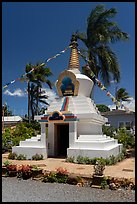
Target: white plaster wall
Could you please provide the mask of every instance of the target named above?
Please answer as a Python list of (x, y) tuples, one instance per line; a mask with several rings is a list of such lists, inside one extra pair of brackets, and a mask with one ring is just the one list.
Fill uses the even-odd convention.
[(78, 125), (78, 135), (83, 135), (81, 134), (86, 135), (95, 135), (98, 134), (96, 135), (102, 134), (102, 125), (92, 123), (88, 123), (84, 122), (86, 123), (79, 122)]
[(49, 123), (48, 128), (48, 136), (47, 140), (48, 152), (48, 156), (54, 156), (54, 123)]
[(37, 154), (42, 154), (44, 159), (47, 158), (47, 151), (45, 147), (38, 147), (34, 146), (36, 147), (31, 146), (33, 147), (27, 146), (29, 147), (26, 146), (22, 147), (18, 146), (14, 146), (13, 148), (12, 146), (12, 152), (14, 152), (18, 154), (22, 154), (26, 155), (26, 159), (30, 159), (31, 161), (33, 154), (34, 156), (37, 152)]
[(95, 149), (81, 148), (83, 149), (77, 148), (69, 148), (67, 149), (67, 153), (68, 157), (74, 157), (75, 159), (79, 156), (92, 158), (97, 157), (107, 158), (111, 155), (117, 156), (115, 155), (117, 155), (121, 152), (122, 146), (122, 144), (119, 144), (115, 145), (112, 149), (112, 147), (108, 149), (102, 150), (104, 149)]
[(74, 147), (76, 139), (77, 139), (77, 122), (70, 122), (69, 125), (69, 147)]
[(80, 82), (79, 85), (79, 90), (78, 95), (82, 95), (88, 97), (92, 96), (91, 95), (92, 88), (94, 83), (93, 83), (92, 79), (91, 81), (88, 77), (84, 77), (86, 76), (81, 74), (76, 74), (76, 77), (79, 82)]
[(46, 140), (46, 124), (45, 123), (41, 123), (41, 142), (43, 145), (43, 146), (47, 147)]

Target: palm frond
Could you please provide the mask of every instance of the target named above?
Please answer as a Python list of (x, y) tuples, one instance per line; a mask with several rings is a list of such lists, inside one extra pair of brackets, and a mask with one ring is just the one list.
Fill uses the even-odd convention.
[(47, 102), (43, 100), (40, 100), (38, 101), (47, 105), (49, 105), (49, 103), (47, 103)]

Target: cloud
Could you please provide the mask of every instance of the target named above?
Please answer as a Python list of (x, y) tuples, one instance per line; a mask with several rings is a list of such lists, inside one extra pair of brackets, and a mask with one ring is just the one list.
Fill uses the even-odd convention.
[(16, 90), (12, 92), (8, 90), (7, 89), (4, 93), (5, 95), (14, 96), (22, 97), (26, 96), (26, 93), (24, 92), (20, 89), (16, 89)]
[(42, 95), (44, 95), (44, 94), (48, 96), (48, 99), (45, 100), (50, 104), (57, 96), (57, 95), (54, 90), (52, 90), (48, 88), (41, 88), (43, 89), (41, 90), (46, 92)]
[[(122, 104), (126, 107), (131, 111), (135, 112), (135, 99), (132, 97), (130, 97), (128, 101), (122, 101), (122, 103), (120, 104)], [(114, 105), (109, 105), (107, 106), (111, 109), (116, 109), (116, 105), (112, 104)], [(123, 108), (118, 108), (124, 110), (126, 109)]]

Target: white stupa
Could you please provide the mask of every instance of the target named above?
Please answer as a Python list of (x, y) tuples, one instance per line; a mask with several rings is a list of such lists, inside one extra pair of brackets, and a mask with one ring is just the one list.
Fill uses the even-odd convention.
[[(56, 88), (58, 93), (58, 97), (51, 103), (48, 109), (45, 114), (39, 121), (41, 125), (41, 135), (32, 138), (25, 141), (21, 141), (19, 146), (13, 147), (12, 151), (18, 154), (26, 154), (28, 159), (32, 159), (31, 158), (35, 153), (42, 154), (44, 158), (49, 157), (78, 157), (78, 156), (94, 158), (95, 157), (101, 157), (106, 158), (112, 155), (116, 156), (121, 152), (122, 148), (122, 144), (118, 144), (117, 140), (108, 136), (102, 134), (102, 125), (106, 123), (108, 119), (102, 116), (98, 110), (94, 102), (91, 98), (92, 90), (94, 84), (92, 80), (88, 77), (80, 72), (79, 57), (78, 59), (77, 41), (75, 35), (72, 35), (71, 44), (71, 50), (69, 64), (68, 69), (63, 71), (59, 76), (56, 82)], [(48, 124), (48, 133), (46, 136), (46, 124)]]

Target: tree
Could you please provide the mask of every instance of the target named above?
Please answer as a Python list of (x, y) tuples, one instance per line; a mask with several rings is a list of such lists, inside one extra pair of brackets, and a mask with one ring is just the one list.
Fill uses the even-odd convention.
[(40, 108), (38, 106), (38, 102), (43, 103), (46, 105), (49, 105), (46, 100), (47, 98), (48, 100), (48, 96), (46, 94), (45, 96), (45, 91), (42, 91), (40, 88), (40, 90), (37, 94), (37, 85), (36, 85), (33, 83), (31, 83), (30, 96), (31, 112), (32, 116), (32, 120), (34, 120), (34, 115), (38, 115), (40, 112)]
[(35, 75), (34, 79), (34, 83), (36, 83), (37, 87), (37, 95), (36, 100), (37, 98), (36, 105), (36, 114), (38, 114), (38, 108), (39, 110), (38, 105), (39, 101), (39, 97), (41, 97), (40, 93), (39, 95), (40, 90), (42, 87), (42, 83), (46, 83), (50, 88), (51, 90), (53, 85), (50, 81), (51, 80), (49, 80), (46, 78), (52, 75), (52, 73), (49, 68), (46, 68), (45, 70), (45, 63), (39, 64), (41, 63), (37, 63), (36, 65), (37, 69), (34, 70), (34, 77)]
[[(130, 97), (128, 93), (125, 88), (122, 88), (118, 89), (115, 95), (116, 100), (120, 102), (121, 101), (128, 101)], [(116, 106), (116, 109), (118, 109), (118, 106)]]
[(98, 104), (96, 105), (99, 111), (102, 112), (106, 112), (111, 110), (106, 106), (107, 105), (102, 104)]
[[(37, 88), (35, 86), (35, 89), (37, 89), (36, 94), (37, 92), (37, 98), (36, 109), (36, 113), (38, 113), (38, 107), (39, 95), (40, 97), (39, 93), (39, 89), (42, 87), (42, 83), (45, 83), (52, 89), (53, 84), (52, 84), (48, 78), (48, 77), (52, 75), (52, 73), (50, 69), (51, 68), (45, 67), (45, 63), (38, 63), (35, 65), (30, 64), (32, 63), (28, 63), (26, 66), (26, 72), (27, 74), (25, 79), (28, 83), (27, 92), (28, 90), (28, 119), (30, 123), (30, 110), (32, 113), (32, 117), (34, 113), (33, 112), (32, 106), (31, 102), (34, 101), (30, 98), (30, 96), (31, 98), (30, 93), (32, 90), (30, 89), (34, 88), (31, 86), (32, 82), (34, 84), (36, 84)], [(33, 116), (32, 118), (34, 118)], [(32, 70), (34, 71), (31, 71)]]
[(122, 31), (121, 30), (118, 26), (116, 22), (111, 21), (111, 19), (115, 17), (117, 13), (116, 9), (114, 8), (109, 9), (105, 9), (104, 5), (97, 5), (91, 12), (88, 18), (87, 19), (87, 29), (86, 33), (76, 32), (76, 37), (83, 42), (87, 49), (86, 51), (89, 62), (89, 66), (91, 70), (92, 70), (96, 77), (101, 77), (101, 78), (104, 83), (104, 85), (109, 86), (112, 79), (119, 83), (120, 79), (120, 70), (117, 57), (115, 53), (111, 50), (110, 45), (110, 43), (114, 43), (118, 41), (125, 40), (129, 39), (129, 38), (128, 34)]
[(5, 103), (3, 106), (4, 112), (4, 116), (13, 116), (13, 114), (11, 110), (9, 110), (9, 108), (7, 104)]

